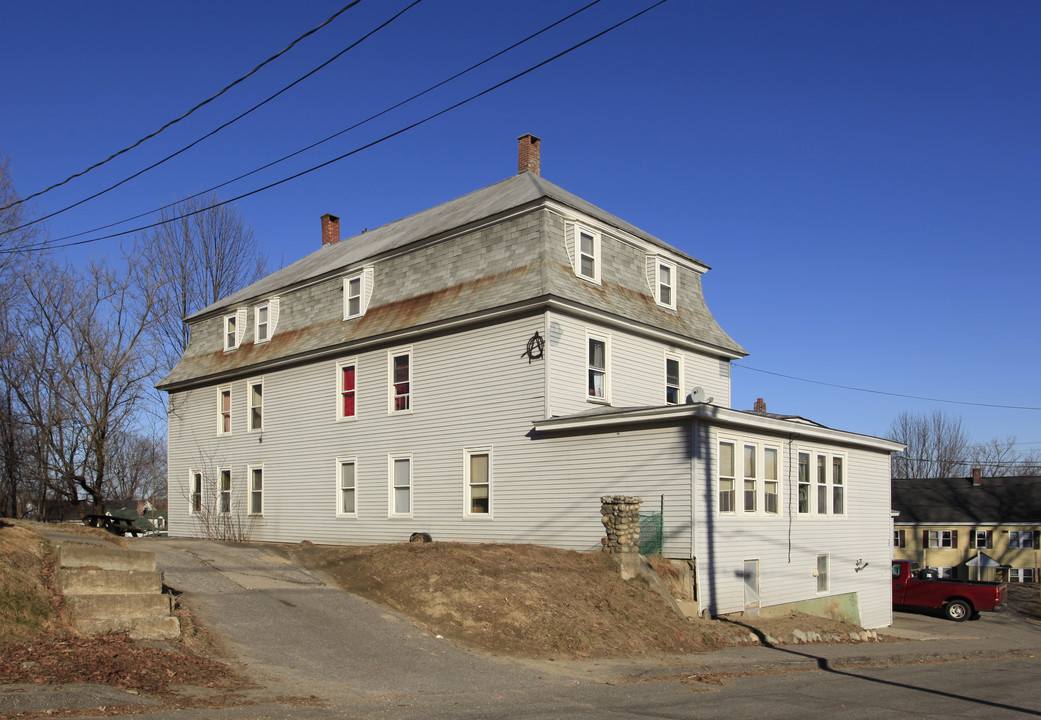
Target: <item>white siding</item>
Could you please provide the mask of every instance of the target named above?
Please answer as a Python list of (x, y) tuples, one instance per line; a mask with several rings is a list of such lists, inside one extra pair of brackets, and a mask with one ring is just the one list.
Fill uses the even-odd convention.
[(585, 411), (603, 405), (590, 401), (587, 394), (587, 338), (589, 332), (610, 337), (610, 405), (616, 407), (665, 405), (665, 357), (667, 352), (682, 357), (681, 403), (694, 386), (702, 386), (714, 404), (729, 408), (730, 396), (730, 375), (721, 373), (719, 358), (685, 350), (638, 335), (557, 313), (549, 313), (548, 318), (547, 371), (549, 375), (549, 416), (562, 416)]
[[(703, 605), (714, 615), (744, 610), (743, 585), (732, 580), (741, 575), (744, 559), (760, 560), (760, 592), (762, 607), (821, 597), (857, 592), (863, 626), (880, 627), (891, 623), (888, 533), (889, 523), (889, 455), (816, 443), (809, 444), (745, 433), (730, 433), (702, 424), (694, 429), (700, 459), (696, 473), (696, 549)], [(776, 517), (718, 513), (718, 490), (717, 445), (720, 433), (755, 442), (770, 442), (781, 446), (782, 473), (781, 514)], [(797, 513), (797, 460), (800, 447), (826, 451), (846, 457), (846, 512), (844, 516), (807, 516)], [(830, 589), (825, 593), (817, 594), (815, 573), (817, 554), (830, 554)], [(860, 572), (856, 570), (858, 560), (868, 564)]]

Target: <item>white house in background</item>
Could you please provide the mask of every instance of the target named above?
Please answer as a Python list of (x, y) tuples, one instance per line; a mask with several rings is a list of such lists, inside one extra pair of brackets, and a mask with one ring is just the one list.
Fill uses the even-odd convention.
[(169, 393), (169, 529), (172, 536), (204, 535), (207, 522), (247, 529), (252, 540), (352, 544), (400, 542), (421, 531), (440, 541), (530, 543), (588, 551), (601, 547), (601, 495), (640, 495), (651, 510), (663, 509), (663, 555), (690, 567), (690, 588), (703, 613), (717, 615), (758, 607), (797, 607), (822, 612), (841, 610), (873, 628), (890, 624), (890, 453), (901, 446), (885, 440), (830, 429), (797, 417), (731, 409), (730, 361), (747, 353), (718, 326), (702, 296), (703, 263), (540, 177), (538, 138), (520, 137), (519, 174), (450, 202), (340, 242), (337, 217), (323, 216), (321, 249), (190, 317), (191, 343), (160, 388)]

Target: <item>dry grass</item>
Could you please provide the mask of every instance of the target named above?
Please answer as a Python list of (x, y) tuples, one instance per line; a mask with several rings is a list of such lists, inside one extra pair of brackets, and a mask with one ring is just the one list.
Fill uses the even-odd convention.
[(54, 563), (45, 541), (36, 533), (28, 529), (0, 522), (0, 647), (32, 639), (42, 634), (66, 631), (69, 624), (54, 583)]
[(662, 598), (643, 580), (621, 581), (617, 564), (603, 553), (580, 553), (530, 545), (434, 543), (430, 544), (402, 544), (355, 548), (303, 545), (289, 549), (295, 559), (323, 572), (343, 588), (409, 616), (429, 632), (489, 652), (531, 657), (613, 657), (696, 652), (717, 647), (716, 624), (710, 621), (689, 623), (674, 615)]

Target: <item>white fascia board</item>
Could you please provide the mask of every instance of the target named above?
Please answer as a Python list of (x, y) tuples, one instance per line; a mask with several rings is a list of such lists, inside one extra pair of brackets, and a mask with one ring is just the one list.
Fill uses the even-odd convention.
[(589, 227), (601, 233), (609, 235), (637, 248), (646, 253), (656, 254), (669, 259), (675, 263), (699, 274), (703, 274), (710, 270), (709, 266), (676, 250), (671, 250), (664, 246), (651, 243), (622, 229), (579, 211), (574, 208), (546, 198), (541, 206), (559, 215), (567, 221), (573, 221)]
[(628, 425), (655, 423), (678, 419), (696, 419), (713, 425), (750, 431), (786, 435), (793, 439), (810, 440), (845, 446), (856, 446), (884, 452), (897, 452), (905, 449), (903, 444), (879, 438), (788, 420), (754, 415), (704, 403), (687, 405), (668, 406), (640, 409), (633, 411), (564, 418), (552, 418), (534, 422), (535, 430), (542, 432), (556, 432)]
[[(952, 522), (940, 521), (901, 521), (895, 518), (894, 525), (898, 527), (903, 526), (923, 528), (927, 527), (941, 529), (953, 527), (973, 527), (983, 530), (987, 530), (999, 528), (1010, 528), (1014, 530), (1021, 527), (1031, 528), (1041, 526), (1041, 521), (1030, 523), (1021, 523), (985, 520)], [(953, 549), (951, 548), (929, 548), (933, 549)]]

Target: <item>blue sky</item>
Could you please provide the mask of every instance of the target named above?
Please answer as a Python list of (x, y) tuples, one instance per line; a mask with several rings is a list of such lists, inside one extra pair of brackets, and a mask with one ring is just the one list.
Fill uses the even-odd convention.
[[(733, 407), (749, 409), (762, 396), (771, 411), (799, 414), (836, 428), (881, 435), (901, 410), (956, 413), (977, 441), (1015, 434), (1027, 449), (1041, 447), (1041, 412), (936, 403), (806, 383), (750, 369), (891, 393), (988, 404), (1041, 407), (1038, 268), (1041, 262), (1041, 42), (1041, 4), (1034, 2), (690, 2), (671, 0), (629, 24), (478, 100), (324, 169), (236, 203), (277, 268), (319, 247), (321, 214), (339, 214), (344, 236), (389, 222), (505, 178), (516, 171), (516, 136), (528, 132), (542, 137), (542, 176), (688, 252), (714, 268), (703, 278), (708, 304), (724, 328), (751, 353), (733, 372)], [(0, 140), (23, 196), (86, 168), (178, 116), (340, 9), (347, 0), (147, 3), (124, 1), (30, 3), (18, 0), (4, 6), (0, 60), (4, 67)], [(108, 194), (47, 221), (54, 239), (128, 217), (215, 185), (345, 128), (483, 59), (585, 4), (587, 0), (507, 2), (424, 0), (396, 21), (279, 98), (177, 158)], [(404, 0), (366, 0), (234, 89), (138, 149), (33, 201), (38, 216), (95, 193), (193, 141), (322, 63), (409, 3)], [(292, 160), (220, 191), (229, 198), (329, 160), (398, 130), (526, 69), (653, 3), (649, 0), (604, 0), (578, 17), (442, 89)], [(71, 261), (115, 252), (117, 240), (65, 251)]]

